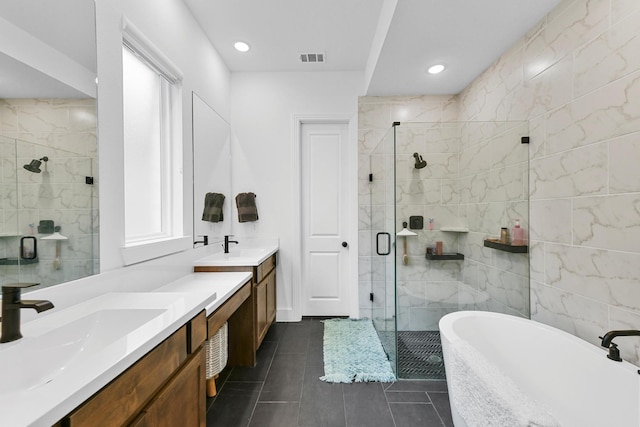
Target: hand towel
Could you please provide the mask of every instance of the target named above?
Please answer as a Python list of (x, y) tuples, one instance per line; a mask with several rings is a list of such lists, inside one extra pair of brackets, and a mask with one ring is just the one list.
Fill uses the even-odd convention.
[(205, 196), (204, 208), (202, 218), (203, 221), (207, 221), (215, 223), (223, 221), (223, 212), (222, 207), (224, 202), (225, 196), (219, 193), (207, 193)]
[(258, 214), (256, 205), (255, 201), (256, 195), (251, 192), (246, 193), (239, 193), (236, 197), (236, 203), (238, 211), (238, 219), (240, 223), (258, 221)]

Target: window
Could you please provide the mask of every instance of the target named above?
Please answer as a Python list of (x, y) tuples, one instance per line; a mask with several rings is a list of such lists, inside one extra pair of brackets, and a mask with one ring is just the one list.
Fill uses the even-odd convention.
[(123, 38), (122, 58), (123, 63), (124, 160), (125, 244), (125, 265), (185, 249), (190, 246), (190, 238), (185, 238), (189, 245), (185, 247), (183, 232), (182, 170), (181, 93), (181, 75), (168, 59), (129, 23), (126, 23)]

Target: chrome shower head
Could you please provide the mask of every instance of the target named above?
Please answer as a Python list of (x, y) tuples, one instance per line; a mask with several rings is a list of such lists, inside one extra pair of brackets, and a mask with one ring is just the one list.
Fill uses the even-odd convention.
[(415, 159), (415, 166), (413, 166), (417, 169), (421, 169), (427, 166), (427, 162), (417, 153), (414, 153), (413, 156)]
[(42, 161), (47, 162), (49, 158), (45, 156), (38, 160), (34, 159), (28, 164), (24, 164), (23, 168), (33, 173), (40, 173), (41, 171), (40, 167), (42, 163)]

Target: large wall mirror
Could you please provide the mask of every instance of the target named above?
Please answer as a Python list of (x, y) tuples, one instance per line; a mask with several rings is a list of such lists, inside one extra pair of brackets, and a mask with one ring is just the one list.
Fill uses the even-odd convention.
[(193, 147), (194, 177), (193, 181), (194, 201), (194, 239), (202, 241), (202, 236), (208, 236), (210, 243), (222, 240), (224, 235), (231, 234), (231, 204), (233, 200), (231, 193), (231, 155), (230, 126), (221, 116), (195, 93), (192, 93), (193, 115)]
[(38, 282), (41, 287), (54, 285), (99, 272), (97, 157), (95, 4), (93, 0), (1, 0), (0, 8), (0, 284), (12, 282)]

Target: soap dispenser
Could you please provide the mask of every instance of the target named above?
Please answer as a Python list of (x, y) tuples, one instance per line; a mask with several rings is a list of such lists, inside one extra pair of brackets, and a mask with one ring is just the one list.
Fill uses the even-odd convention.
[(512, 230), (511, 236), (512, 240), (512, 245), (515, 246), (521, 246), (525, 245), (524, 236), (524, 229), (520, 227), (519, 219), (515, 219), (515, 224)]

